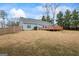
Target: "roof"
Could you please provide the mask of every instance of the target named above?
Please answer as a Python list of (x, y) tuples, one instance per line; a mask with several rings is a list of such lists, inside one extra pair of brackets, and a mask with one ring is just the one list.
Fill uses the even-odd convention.
[(20, 18), (20, 21), (25, 24), (33, 24), (44, 25), (52, 25), (52, 24), (48, 22), (35, 19), (27, 18)]

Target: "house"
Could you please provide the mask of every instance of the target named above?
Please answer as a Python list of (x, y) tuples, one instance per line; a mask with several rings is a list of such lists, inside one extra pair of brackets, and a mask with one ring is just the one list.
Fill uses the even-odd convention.
[(18, 19), (20, 20), (20, 25), (22, 28), (22, 30), (33, 30), (36, 26), (37, 29), (41, 28), (52, 25), (51, 23), (44, 21), (34, 19), (28, 18), (22, 18)]

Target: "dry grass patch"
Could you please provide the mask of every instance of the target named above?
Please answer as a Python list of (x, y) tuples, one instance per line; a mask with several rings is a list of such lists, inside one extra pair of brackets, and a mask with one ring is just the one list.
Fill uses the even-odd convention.
[(57, 32), (53, 31), (42, 31), (38, 30), (40, 31), (24, 31), (17, 33), (4, 35), (0, 36), (0, 53), (7, 53), (9, 55), (38, 55), (36, 56), (42, 55), (46, 55), (44, 56), (48, 55), (46, 56), (53, 55), (79, 55), (79, 31), (64, 31), (66, 30), (62, 31), (55, 31)]

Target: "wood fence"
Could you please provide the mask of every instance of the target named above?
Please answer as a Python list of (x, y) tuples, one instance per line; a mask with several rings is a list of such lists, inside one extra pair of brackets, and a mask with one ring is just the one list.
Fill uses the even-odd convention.
[(5, 34), (14, 33), (22, 31), (20, 30), (22, 29), (18, 26), (11, 26), (13, 27), (4, 28), (0, 28), (0, 35)]

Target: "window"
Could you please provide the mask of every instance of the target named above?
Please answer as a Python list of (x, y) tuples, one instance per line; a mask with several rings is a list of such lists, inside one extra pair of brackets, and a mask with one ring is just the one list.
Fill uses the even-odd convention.
[(31, 25), (29, 24), (28, 23), (27, 28), (31, 28)]

